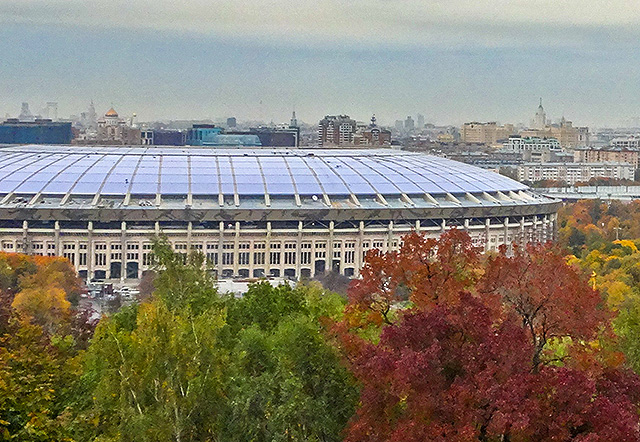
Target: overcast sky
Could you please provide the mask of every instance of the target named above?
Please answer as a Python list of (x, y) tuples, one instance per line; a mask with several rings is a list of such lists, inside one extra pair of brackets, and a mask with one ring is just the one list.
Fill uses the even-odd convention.
[(313, 123), (325, 114), (346, 113), (365, 121), (374, 112), (384, 123), (422, 112), (428, 121), (458, 124), (467, 120), (529, 122), (542, 95), (548, 115), (553, 118), (567, 117), (577, 124), (626, 124), (640, 113), (640, 3), (636, 0), (232, 0), (119, 0), (97, 1), (75, 0), (0, 0), (0, 115), (18, 113), (21, 101), (28, 101), (35, 112), (47, 101), (58, 101), (61, 115), (82, 112), (92, 98), (101, 114), (113, 103), (121, 115), (136, 112), (142, 120), (161, 118), (218, 118), (234, 115), (241, 119), (287, 121), (294, 107), (300, 119)]

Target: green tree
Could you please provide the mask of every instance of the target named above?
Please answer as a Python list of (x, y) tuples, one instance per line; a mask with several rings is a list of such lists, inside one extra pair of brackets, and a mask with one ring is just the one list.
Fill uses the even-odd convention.
[[(224, 313), (219, 309), (210, 309), (196, 315), (171, 310), (160, 298), (136, 308), (136, 323), (133, 330), (129, 330), (130, 317), (120, 318), (120, 313), (100, 323), (89, 350), (86, 379), (94, 384), (90, 409), (85, 412), (84, 418), (96, 436), (101, 435), (109, 440), (170, 441), (182, 442), (212, 440), (216, 434), (216, 423), (223, 398), (223, 379), (227, 355), (218, 343), (218, 335), (224, 324)], [(132, 311), (125, 311), (123, 315), (130, 315)]]
[(243, 299), (233, 301), (229, 321), (237, 331), (230, 370), (233, 376), (229, 389), (230, 404), (224, 419), (222, 439), (230, 441), (339, 441), (344, 427), (354, 411), (358, 393), (354, 380), (342, 363), (340, 354), (322, 326), (322, 319), (338, 319), (344, 307), (344, 300), (339, 295), (324, 291), (317, 286), (305, 286), (293, 289), (287, 285), (273, 287), (266, 282), (252, 286)]
[(78, 434), (81, 439), (112, 441), (205, 441), (217, 439), (220, 410), (224, 405), (225, 368), (228, 357), (227, 352), (220, 343), (219, 335), (225, 324), (225, 313), (212, 280), (205, 268), (202, 256), (196, 253), (186, 259), (172, 251), (164, 239), (155, 244), (154, 251), (157, 261), (156, 291), (151, 299), (137, 307), (126, 308), (112, 317), (103, 319), (99, 325), (88, 352), (84, 381), (86, 390), (92, 399), (84, 403), (78, 421)]
[(164, 301), (169, 309), (188, 309), (195, 314), (202, 312), (215, 305), (222, 305), (215, 284), (215, 279), (207, 267), (205, 257), (201, 252), (193, 251), (187, 256), (174, 252), (166, 238), (160, 238), (154, 242), (153, 252), (156, 263), (154, 270), (157, 274), (154, 280), (154, 296)]

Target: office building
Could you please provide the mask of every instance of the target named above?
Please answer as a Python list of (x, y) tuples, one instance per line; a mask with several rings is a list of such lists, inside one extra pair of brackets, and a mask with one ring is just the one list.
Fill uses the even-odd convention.
[(504, 150), (521, 154), (524, 161), (529, 162), (548, 162), (552, 160), (552, 153), (563, 152), (558, 140), (554, 138), (523, 137), (516, 135), (510, 137), (503, 145)]
[(328, 115), (319, 122), (318, 131), (318, 142), (320, 146), (342, 146), (353, 145), (357, 124), (355, 120), (346, 115), (330, 116)]
[(603, 178), (633, 180), (634, 176), (635, 166), (628, 163), (613, 163), (602, 162), (598, 163), (528, 163), (517, 166), (518, 180), (532, 182), (549, 180), (556, 181), (562, 181), (570, 185), (573, 185), (578, 182), (587, 182), (592, 178)]
[(73, 137), (72, 130), (70, 122), (55, 122), (45, 119), (39, 119), (32, 121), (20, 121), (17, 119), (10, 119), (0, 124), (0, 144), (70, 144)]
[(512, 124), (499, 125), (495, 122), (482, 123), (478, 122), (470, 122), (463, 125), (460, 132), (461, 141), (464, 143), (483, 144), (488, 145), (494, 145), (502, 140), (506, 140), (510, 135), (514, 135), (517, 132)]
[(145, 129), (141, 131), (142, 145), (176, 146), (181, 146), (186, 145), (187, 137), (187, 131), (181, 130), (151, 129)]
[(640, 167), (639, 160), (639, 154), (640, 150), (638, 148), (614, 146), (606, 146), (604, 147), (586, 147), (576, 148), (573, 153), (575, 162), (590, 163), (612, 162), (617, 163), (626, 163), (631, 164), (636, 168)]
[(415, 123), (412, 117), (411, 116), (407, 116), (404, 123), (404, 130), (407, 132), (413, 132), (415, 129)]

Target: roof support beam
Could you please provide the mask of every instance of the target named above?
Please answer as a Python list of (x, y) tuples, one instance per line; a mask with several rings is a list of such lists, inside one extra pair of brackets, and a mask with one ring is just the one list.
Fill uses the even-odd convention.
[(459, 205), (462, 205), (461, 201), (454, 196), (453, 194), (449, 193), (446, 194), (446, 199), (449, 201)]
[(494, 203), (500, 203), (500, 201), (488, 193), (487, 192), (483, 192), (482, 195), (484, 198)]
[(465, 196), (466, 196), (466, 198), (475, 203), (480, 204), (482, 203), (480, 199), (479, 199), (470, 193), (468, 191)]
[(439, 206), (439, 204), (437, 200), (430, 194), (429, 193), (425, 193), (424, 196), (424, 200), (428, 202), (437, 206)]

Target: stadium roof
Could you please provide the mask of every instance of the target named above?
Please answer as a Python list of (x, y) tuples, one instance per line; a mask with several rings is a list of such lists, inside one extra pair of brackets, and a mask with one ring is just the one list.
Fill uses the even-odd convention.
[(0, 149), (0, 194), (87, 195), (101, 194), (118, 196), (133, 195), (235, 195), (239, 197), (267, 195), (276, 196), (309, 195), (408, 195), (429, 194), (433, 195), (526, 190), (526, 186), (501, 175), (477, 167), (435, 156), (384, 149), (375, 150), (229, 149), (133, 147), (100, 147), (14, 146)]

